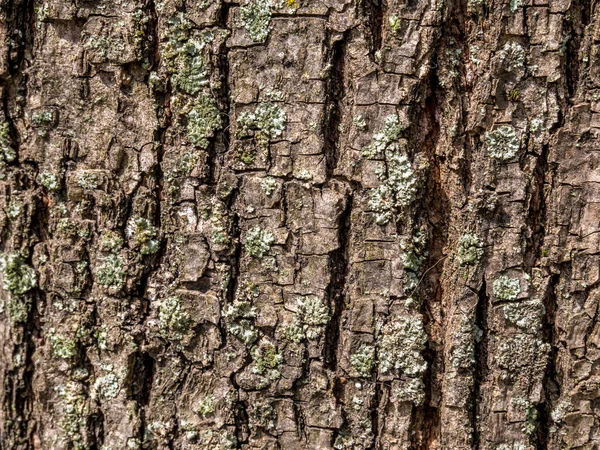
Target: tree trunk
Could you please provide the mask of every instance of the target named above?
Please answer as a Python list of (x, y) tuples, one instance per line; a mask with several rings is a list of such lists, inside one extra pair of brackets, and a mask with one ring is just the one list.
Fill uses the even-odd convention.
[(588, 0), (219, 0), (0, 0), (0, 281), (0, 402), (0, 449), (114, 450), (129, 449), (274, 449), (547, 450), (600, 449), (600, 152), (600, 3)]

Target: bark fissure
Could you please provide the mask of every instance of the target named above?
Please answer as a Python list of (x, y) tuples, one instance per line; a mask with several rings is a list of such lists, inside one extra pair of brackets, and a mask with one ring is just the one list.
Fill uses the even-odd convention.
[(475, 367), (473, 373), (473, 388), (469, 405), (470, 412), (471, 428), (473, 433), (472, 446), (472, 450), (480, 450), (485, 443), (481, 440), (479, 411), (480, 405), (482, 383), (486, 378), (488, 374), (488, 342), (489, 338), (488, 325), (488, 319), (490, 299), (487, 294), (486, 279), (482, 278), (481, 287), (477, 295), (477, 303), (475, 308), (474, 323), (474, 335), (473, 337), (475, 350), (474, 355)]

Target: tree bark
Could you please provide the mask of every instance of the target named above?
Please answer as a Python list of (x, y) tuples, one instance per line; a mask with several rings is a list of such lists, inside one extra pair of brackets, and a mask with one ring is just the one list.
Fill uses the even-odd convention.
[(0, 385), (0, 449), (269, 449), (551, 450), (600, 448), (600, 182), (600, 4), (591, 0), (118, 0), (0, 0)]

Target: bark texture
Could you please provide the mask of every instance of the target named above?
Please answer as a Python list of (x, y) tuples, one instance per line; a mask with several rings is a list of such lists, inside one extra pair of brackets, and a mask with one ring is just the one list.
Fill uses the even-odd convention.
[(600, 449), (600, 4), (594, 0), (241, 0), (0, 0), (0, 449), (114, 450), (137, 449), (557, 450)]

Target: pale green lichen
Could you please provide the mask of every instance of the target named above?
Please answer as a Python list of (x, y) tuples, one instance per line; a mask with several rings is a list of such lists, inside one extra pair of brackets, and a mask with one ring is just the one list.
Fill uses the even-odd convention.
[(253, 227), (248, 231), (244, 240), (244, 249), (252, 257), (260, 259), (264, 257), (269, 251), (274, 241), (274, 237), (273, 234), (259, 227)]
[(96, 273), (96, 281), (101, 285), (107, 288), (121, 289), (124, 285), (123, 259), (120, 255), (110, 254), (105, 259), (102, 265), (98, 269)]
[(509, 160), (515, 157), (520, 147), (520, 141), (514, 128), (508, 125), (505, 125), (487, 133), (486, 132), (485, 139), (489, 154), (494, 158), (501, 160)]
[(258, 338), (258, 331), (254, 325), (254, 320), (256, 317), (256, 310), (249, 301), (235, 301), (234, 303), (226, 306), (223, 311), (223, 316), (226, 321), (226, 327), (227, 331), (248, 345), (254, 343)]
[(261, 180), (261, 187), (266, 196), (270, 197), (274, 192), (277, 186), (277, 182), (275, 178), (271, 177), (266, 177)]
[(37, 282), (35, 272), (33, 268), (26, 264), (22, 256), (16, 253), (12, 253), (1, 257), (0, 258), (0, 271), (2, 272), (4, 289), (9, 291), (15, 295), (22, 295), (34, 288)]
[(171, 296), (160, 302), (158, 306), (158, 314), (160, 333), (163, 338), (176, 341), (182, 340), (185, 334), (190, 327), (191, 321), (189, 314), (183, 309), (179, 296)]
[(98, 177), (96, 173), (90, 172), (84, 171), (86, 172), (81, 172), (78, 176), (77, 181), (78, 185), (83, 189), (88, 190), (93, 190), (99, 187), (99, 182)]
[(508, 322), (517, 326), (525, 331), (536, 333), (541, 329), (543, 317), (545, 313), (545, 308), (541, 301), (537, 300), (532, 300), (516, 303), (512, 303), (505, 305), (503, 309), (505, 318)]
[(389, 23), (392, 34), (397, 35), (400, 30), (401, 23), (401, 19), (395, 14), (394, 14), (389, 17)]
[(270, 24), (271, 18), (271, 0), (248, 0), (244, 5), (240, 7), (240, 25), (244, 27), (253, 41), (259, 43), (264, 43), (269, 35), (271, 28)]
[(22, 211), (21, 207), (22, 205), (20, 201), (15, 199), (11, 200), (7, 207), (6, 212), (6, 216), (11, 219), (15, 219), (20, 215)]
[(22, 323), (27, 321), (31, 307), (31, 299), (18, 296), (12, 296), (8, 299), (6, 307), (8, 315), (10, 319), (13, 323)]
[(293, 317), (292, 323), (285, 329), (285, 335), (290, 341), (299, 343), (305, 339), (311, 340), (315, 340), (323, 335), (325, 327), (329, 321), (330, 317), (329, 308), (323, 303), (319, 297), (315, 296), (310, 296), (297, 299), (298, 303), (297, 310)]
[(366, 130), (367, 128), (367, 123), (365, 117), (362, 115), (358, 115), (354, 116), (353, 121), (354, 125), (360, 130)]
[(383, 183), (377, 188), (372, 190), (369, 202), (369, 207), (376, 213), (375, 222), (380, 225), (385, 225), (392, 219), (395, 212), (401, 208), (409, 206), (415, 198), (417, 190), (417, 179), (410, 162), (406, 156), (394, 154), (389, 156), (387, 170), (382, 170), (377, 174)]
[(475, 265), (478, 263), (484, 252), (482, 243), (478, 236), (472, 233), (465, 233), (459, 237), (457, 256), (459, 263), (462, 265)]
[(506, 70), (510, 72), (514, 70), (523, 66), (525, 61), (525, 52), (523, 48), (519, 43), (515, 42), (507, 42), (499, 54), (502, 61), (506, 68)]
[(48, 126), (52, 124), (54, 119), (52, 111), (37, 111), (32, 114), (31, 119), (32, 125), (35, 127), (41, 127)]
[(107, 230), (101, 237), (100, 246), (103, 251), (114, 252), (118, 252), (122, 248), (123, 244), (123, 239), (119, 233), (111, 230)]
[(526, 413), (526, 418), (522, 429), (525, 434), (530, 437), (535, 436), (537, 428), (538, 416), (538, 411), (534, 404), (530, 403), (527, 408)]
[(450, 358), (452, 365), (455, 369), (470, 369), (474, 367), (476, 363), (475, 344), (480, 341), (483, 335), (483, 331), (477, 327), (471, 318), (467, 316), (462, 316), (459, 329), (454, 334), (454, 340), (452, 347)]
[(401, 240), (400, 247), (402, 251), (401, 256), (402, 263), (405, 270), (404, 274), (405, 288), (407, 290), (413, 290), (417, 285), (419, 281), (419, 273), (423, 264), (426, 259), (426, 234), (420, 230), (408, 238)]
[(551, 347), (540, 339), (532, 335), (522, 333), (503, 340), (499, 345), (495, 355), (498, 366), (503, 370), (501, 377), (503, 379), (510, 379), (514, 373), (523, 369), (529, 372), (533, 371), (542, 373), (546, 364), (546, 356)]
[(202, 56), (202, 51), (205, 46), (205, 42), (200, 40), (190, 39), (179, 48), (174, 63), (174, 72), (171, 78), (174, 88), (191, 95), (197, 94), (205, 87), (209, 85), (208, 70), (206, 69), (204, 60)]
[(188, 121), (187, 127), (190, 141), (195, 145), (203, 149), (207, 148), (209, 144), (209, 138), (214, 137), (215, 132), (222, 127), (222, 121), (219, 110), (214, 99), (211, 97), (203, 94), (199, 94), (194, 101), (194, 105), (187, 117)]
[(252, 403), (252, 407), (249, 414), (250, 423), (253, 428), (260, 427), (268, 430), (272, 430), (275, 428), (276, 414), (275, 410), (270, 402), (264, 401), (257, 401)]
[(421, 377), (416, 378), (410, 378), (401, 380), (398, 388), (395, 392), (397, 401), (404, 402), (409, 402), (417, 406), (423, 404), (425, 397), (425, 385)]
[(252, 372), (263, 376), (265, 385), (267, 385), (281, 378), (281, 367), (283, 360), (283, 356), (278, 350), (276, 346), (264, 337), (259, 343), (259, 344), (253, 347), (250, 353), (253, 361), (252, 368)]
[(52, 353), (54, 357), (59, 358), (66, 359), (70, 359), (76, 356), (77, 352), (77, 343), (71, 338), (67, 336), (63, 335), (57, 334), (55, 328), (50, 328), (48, 335), (52, 348)]
[(159, 247), (158, 241), (155, 239), (157, 235), (157, 230), (148, 219), (140, 217), (131, 218), (128, 224), (127, 231), (129, 238), (133, 241), (134, 248), (138, 249), (142, 255), (147, 255), (155, 253), (158, 251)]
[(215, 405), (216, 399), (214, 395), (208, 395), (198, 402), (195, 412), (203, 417), (204, 417), (215, 412)]
[(364, 344), (364, 343), (351, 355), (350, 360), (352, 367), (358, 372), (361, 377), (370, 377), (375, 366), (375, 349), (372, 345)]
[(119, 377), (115, 374), (113, 365), (108, 364), (100, 366), (104, 374), (96, 379), (93, 386), (91, 398), (96, 398), (111, 399), (116, 397), (120, 389)]
[(386, 149), (395, 152), (399, 149), (397, 142), (403, 129), (399, 122), (399, 118), (397, 114), (393, 114), (385, 117), (385, 122), (384, 129), (374, 135), (372, 143), (362, 149), (362, 156), (369, 159), (385, 156)]
[(402, 373), (409, 376), (419, 376), (426, 370), (427, 364), (422, 355), (427, 339), (424, 330), (422, 321), (417, 317), (410, 317), (404, 316), (389, 320), (383, 328), (377, 344), (379, 358), (379, 367), (382, 373), (386, 373), (394, 369), (398, 370)]
[(287, 116), (285, 112), (278, 104), (270, 102), (265, 102), (259, 104), (253, 113), (244, 112), (239, 115), (237, 120), (237, 124), (239, 128), (238, 133), (239, 136), (248, 136), (252, 130), (257, 130), (255, 137), (258, 143), (262, 146), (266, 146), (270, 139), (277, 138), (281, 136), (286, 126)]
[(528, 448), (529, 447), (524, 444), (514, 442), (516, 443), (504, 443), (496, 446), (494, 450), (527, 450)]
[(296, 170), (294, 173), (294, 177), (301, 180), (308, 181), (312, 179), (313, 175), (307, 170), (303, 168), (302, 169)]
[(0, 122), (0, 162), (3, 165), (8, 162), (13, 162), (16, 158), (16, 153), (12, 146), (12, 140), (10, 136), (10, 128), (8, 122)]
[(43, 172), (39, 174), (40, 179), (40, 183), (49, 191), (54, 191), (58, 190), (60, 186), (58, 178), (56, 174), (48, 172)]
[(417, 177), (407, 156), (401, 154), (398, 142), (402, 128), (398, 116), (394, 114), (386, 117), (384, 130), (373, 135), (373, 142), (361, 151), (364, 158), (384, 158), (386, 165), (377, 170), (377, 175), (383, 184), (370, 191), (369, 208), (375, 212), (375, 222), (380, 225), (386, 225), (399, 210), (408, 206), (414, 201), (417, 191)]
[(93, 447), (87, 440), (87, 428), (89, 416), (89, 403), (86, 398), (84, 384), (73, 381), (69, 381), (66, 385), (60, 385), (55, 388), (57, 394), (61, 401), (56, 403), (62, 405), (63, 415), (60, 420), (60, 426), (63, 432), (61, 439), (75, 450), (87, 450)]
[(506, 275), (502, 275), (493, 281), (493, 294), (497, 299), (502, 300), (513, 300), (517, 298), (521, 291), (520, 280), (516, 278), (510, 278)]

